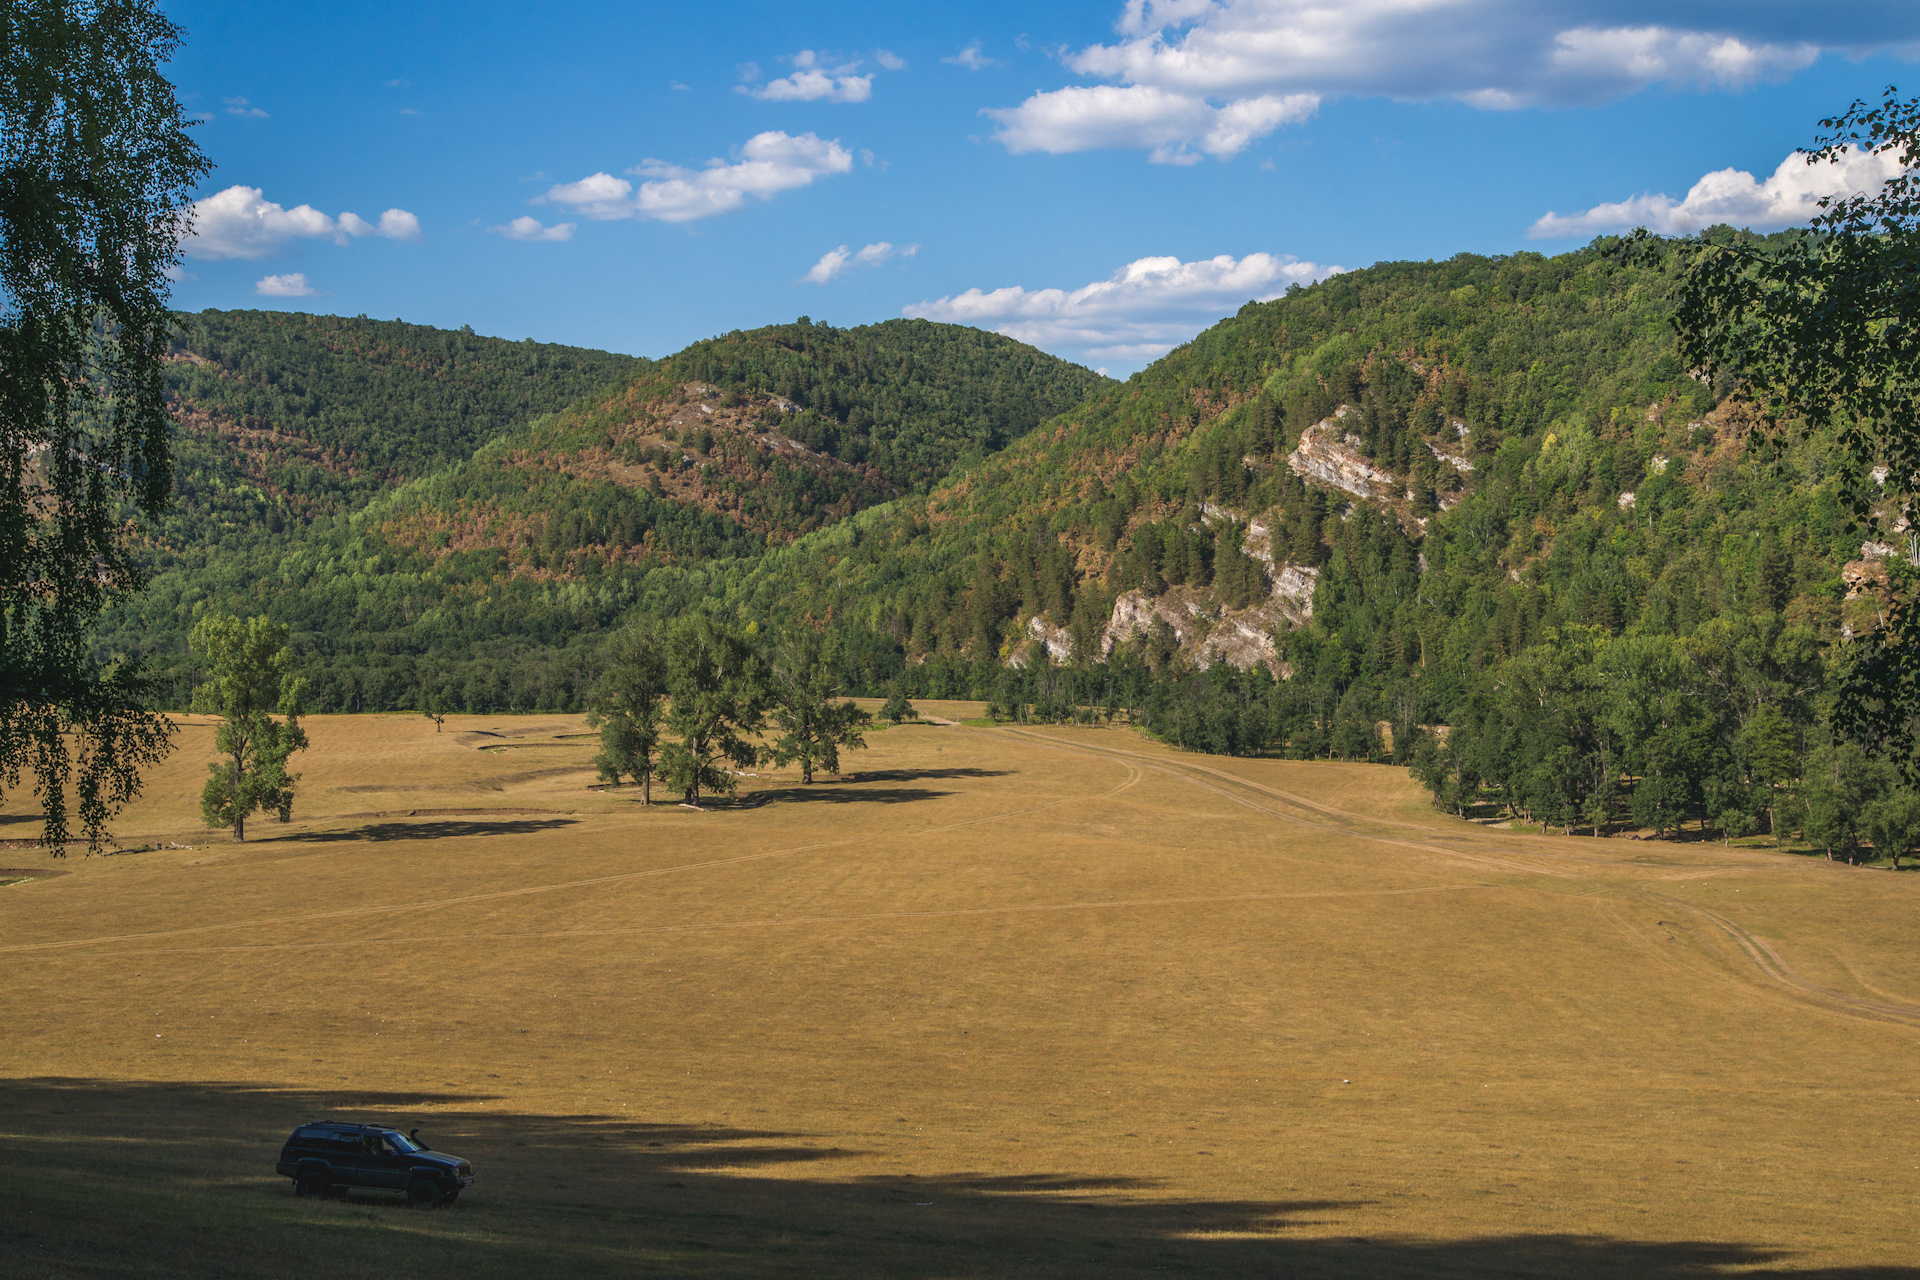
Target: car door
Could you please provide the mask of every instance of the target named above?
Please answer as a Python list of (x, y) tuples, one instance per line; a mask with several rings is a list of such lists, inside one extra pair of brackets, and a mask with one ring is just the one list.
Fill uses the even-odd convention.
[(329, 1166), (331, 1180), (336, 1186), (348, 1187), (369, 1185), (364, 1179), (364, 1160), (361, 1134), (350, 1131), (335, 1131), (329, 1135), (325, 1157)]
[(391, 1189), (404, 1188), (408, 1169), (405, 1157), (385, 1135), (368, 1134), (368, 1146), (363, 1157), (363, 1185)]

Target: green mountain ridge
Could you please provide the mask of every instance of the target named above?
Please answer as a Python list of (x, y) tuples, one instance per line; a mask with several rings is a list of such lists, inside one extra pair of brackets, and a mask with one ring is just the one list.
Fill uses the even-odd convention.
[(316, 705), (359, 710), (414, 702), (423, 676), (480, 664), (479, 698), (550, 705), (576, 703), (599, 635), (633, 604), (648, 573), (660, 566), (745, 558), (946, 474), (1083, 398), (1105, 378), (994, 334), (913, 320), (842, 330), (807, 322), (725, 335), (658, 362), (381, 322), (254, 312), (183, 317), (172, 378), (180, 435), (180, 502), (153, 533), (155, 581), (105, 620), (103, 647), (144, 654), (175, 701), (193, 680), (184, 636), (204, 610), (271, 611), (317, 662)]
[[(1830, 434), (1768, 430), (1728, 387), (1692, 377), (1674, 353), (1669, 263), (1620, 260), (1599, 244), (1573, 253), (1382, 264), (1244, 308), (1121, 385), (980, 332), (907, 321), (842, 331), (803, 322), (714, 338), (556, 409), (474, 431), (471, 455), (442, 463), (445, 435), (358, 453), (263, 417), (259, 427), (349, 460), (335, 503), (275, 532), (234, 530), (159, 553), (158, 580), (112, 622), (105, 643), (148, 653), (175, 699), (193, 682), (184, 630), (205, 609), (266, 610), (291, 627), (313, 678), (316, 709), (576, 709), (595, 676), (603, 638), (627, 615), (706, 611), (736, 624), (820, 626), (850, 692), (989, 698), (1008, 717), (1069, 718), (1124, 711), (1169, 741), (1216, 751), (1401, 759), (1455, 806), (1490, 797), (1541, 821), (1750, 824), (1781, 830), (1778, 803), (1814, 804), (1817, 776), (1855, 788), (1835, 811), (1871, 809), (1865, 758), (1831, 729), (1832, 677), (1920, 573), (1890, 492), (1863, 529), (1847, 513), (1850, 458)], [(566, 376), (598, 370), (580, 355)]]

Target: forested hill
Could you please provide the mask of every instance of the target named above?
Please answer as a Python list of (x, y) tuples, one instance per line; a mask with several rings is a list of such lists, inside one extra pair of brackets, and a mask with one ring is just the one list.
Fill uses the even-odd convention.
[(1674, 352), (1667, 264), (1620, 261), (1597, 246), (1573, 253), (1379, 264), (1242, 310), (1121, 385), (970, 330), (903, 322), (844, 332), (803, 323), (722, 337), (640, 371), (621, 388), (497, 434), (471, 457), (412, 479), (344, 518), (319, 518), (296, 534), (174, 558), (117, 634), (144, 643), (178, 691), (190, 684), (182, 637), (198, 610), (267, 611), (294, 628), (322, 708), (574, 709), (595, 676), (602, 637), (626, 615), (705, 609), (736, 623), (824, 625), (851, 691), (990, 697), (1005, 715), (1051, 718), (1127, 707), (1168, 740), (1212, 750), (1411, 760), (1450, 804), (1489, 796), (1542, 821), (1789, 830), (1844, 845), (1890, 783), (1831, 724), (1831, 674), (1920, 573), (1920, 539), (1898, 522), (1891, 494), (1860, 528), (1845, 514), (1843, 456), (1832, 437), (1763, 431), (1735, 392), (1691, 377)]
[(1839, 622), (1839, 567), (1860, 553), (1834, 495), (1825, 443), (1802, 446), (1777, 473), (1754, 461), (1747, 419), (1724, 392), (1690, 378), (1674, 354), (1664, 273), (1583, 251), (1548, 259), (1535, 254), (1379, 265), (1243, 310), (1127, 382), (1100, 395), (924, 498), (899, 503), (741, 569), (733, 591), (743, 611), (771, 598), (798, 612), (835, 616), (893, 637), (911, 662), (1013, 655), (1037, 642), (1086, 658), (1133, 634), (1170, 630), (1185, 658), (1203, 664), (1238, 631), (1258, 634), (1226, 655), (1346, 687), (1397, 688), (1411, 681), (1429, 719), (1445, 718), (1460, 678), (1560, 627), (1688, 631), (1703, 620), (1747, 611), (1763, 596), (1776, 610), (1830, 630)]
[[(1864, 756), (1834, 736), (1830, 673), (1920, 572), (1890, 494), (1863, 529), (1848, 522), (1834, 440), (1764, 433), (1734, 394), (1691, 377), (1674, 354), (1665, 269), (1624, 264), (1592, 248), (1571, 254), (1385, 264), (1254, 306), (926, 496), (898, 502), (702, 581), (722, 613), (835, 619), (849, 680), (872, 687), (896, 678), (911, 692), (992, 695), (1008, 714), (1056, 716), (1094, 705), (1135, 707), (1165, 737), (1214, 750), (1384, 758), (1383, 721), (1399, 759), (1412, 759), (1426, 724), (1453, 729), (1422, 770), (1454, 802), (1486, 794), (1554, 823), (1634, 819), (1657, 829), (1691, 818), (1735, 833), (1772, 824), (1775, 799), (1851, 776), (1828, 811), (1868, 810)], [(693, 598), (667, 574), (653, 581), (655, 607), (668, 610)]]
[(529, 341), (516, 342), (398, 322), (281, 312), (212, 310), (178, 316), (169, 382), (180, 432), (180, 511), (219, 510), (224, 518), (296, 520), (353, 508), (387, 487), (467, 456), (498, 433), (630, 380), (650, 362), (630, 356)]
[(182, 316), (172, 367), (175, 410), (181, 424), (179, 502), (152, 534), (153, 585), (106, 620), (104, 647), (146, 655), (177, 699), (191, 681), (185, 634), (207, 608), (252, 613), (264, 603), (329, 675), (316, 682), (319, 706), (412, 705), (420, 672), (485, 670), (488, 701), (570, 705), (602, 632), (631, 606), (652, 570), (747, 559), (980, 460), (1110, 381), (1009, 339), (958, 326), (906, 320), (848, 330), (801, 322), (714, 338), (660, 362), (383, 322), (260, 312)]

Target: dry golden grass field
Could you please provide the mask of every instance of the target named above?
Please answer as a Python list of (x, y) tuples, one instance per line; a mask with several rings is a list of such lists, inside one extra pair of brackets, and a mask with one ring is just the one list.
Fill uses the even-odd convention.
[[(572, 718), (318, 718), (293, 824), (256, 821), (245, 846), (200, 829), (195, 803), (213, 733), (193, 722), (118, 830), (122, 843), (190, 846), (55, 863), (25, 849), (0, 852), (0, 866), (66, 873), (0, 887), (0, 1274), (39, 1276), (476, 1277), (642, 1275), (735, 1277), (1366, 1276), (1920, 1276), (1920, 878), (1722, 846), (1517, 835), (1441, 817), (1398, 769), (1178, 755), (1126, 731), (908, 726), (875, 733), (840, 781), (746, 778), (740, 807), (699, 812), (590, 788), (592, 741)], [(473, 1161), (480, 1179), (456, 1207), (423, 1213), (368, 1192), (342, 1203), (298, 1201), (271, 1165), (290, 1128), (319, 1116), (393, 1122)], [(0, 835), (31, 834), (16, 805)]]

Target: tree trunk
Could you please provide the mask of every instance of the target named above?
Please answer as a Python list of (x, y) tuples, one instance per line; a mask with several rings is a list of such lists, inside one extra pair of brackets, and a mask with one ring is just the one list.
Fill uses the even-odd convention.
[(801, 759), (802, 767), (802, 776), (803, 785), (812, 785), (813, 780), (812, 761), (810, 756), (803, 755)]
[(640, 778), (643, 791), (643, 806), (650, 806), (650, 796), (651, 766), (649, 761), (644, 767)]
[(245, 813), (240, 804), (239, 799), (241, 772), (241, 759), (236, 755), (231, 766), (230, 777), (233, 791), (234, 819), (234, 842), (245, 843)]

